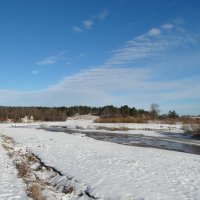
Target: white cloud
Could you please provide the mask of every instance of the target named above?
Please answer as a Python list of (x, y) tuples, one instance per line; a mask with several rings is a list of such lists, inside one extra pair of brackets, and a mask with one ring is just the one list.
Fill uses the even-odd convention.
[(58, 54), (50, 56), (36, 63), (38, 65), (52, 65), (64, 59), (64, 55), (66, 54), (66, 51), (62, 51), (58, 53)]
[(152, 36), (156, 36), (161, 34), (161, 30), (157, 28), (153, 28), (147, 32), (147, 35)]
[[(199, 82), (200, 76), (199, 76), (177, 80), (161, 80), (163, 79), (157, 80), (160, 78), (158, 70), (152, 71), (151, 65), (146, 68), (130, 68), (122, 66), (118, 67), (114, 67), (111, 65), (130, 63), (135, 60), (141, 58), (158, 55), (162, 52), (175, 47), (191, 43), (192, 35), (185, 32), (178, 31), (177, 27), (173, 28), (169, 32), (163, 24), (158, 30), (162, 29), (162, 34), (157, 35), (157, 37), (153, 37), (146, 32), (133, 39), (128, 41), (123, 45), (117, 49), (113, 50), (105, 65), (111, 66), (109, 67), (101, 66), (97, 68), (88, 69), (73, 75), (65, 77), (62, 81), (43, 90), (26, 92), (0, 90), (0, 105), (37, 105), (41, 106), (82, 105), (92, 105), (97, 106), (111, 104), (117, 105), (128, 104), (131, 106), (137, 106), (145, 108), (145, 105), (148, 105), (153, 102), (159, 103), (163, 101), (170, 101), (174, 106), (183, 104), (183, 100), (200, 100), (200, 93), (197, 92), (200, 88)], [(58, 55), (51, 56), (39, 62), (40, 64), (53, 63), (63, 59), (64, 52), (60, 52)], [(173, 72), (173, 67), (169, 74)], [(164, 67), (160, 67), (159, 69), (164, 69)], [(52, 104), (56, 101), (56, 105)]]
[(171, 24), (167, 23), (169, 24), (163, 24), (162, 27), (164, 30), (171, 30), (174, 26), (175, 25)]
[(94, 24), (92, 20), (88, 19), (89, 20), (84, 20), (82, 23), (85, 29), (90, 29), (93, 25)]
[(37, 65), (51, 65), (55, 63), (56, 63), (56, 59), (53, 57), (47, 57), (49, 58), (45, 58), (45, 59), (38, 62), (37, 61)]
[(74, 32), (82, 32), (82, 31), (91, 29), (97, 21), (105, 19), (109, 14), (109, 11), (106, 9), (103, 10), (97, 14), (90, 18), (86, 20), (82, 21), (82, 25), (78, 26), (74, 26), (72, 27)]
[[(14, 91), (0, 91), (1, 96), (0, 101), (0, 105), (29, 105), (52, 106), (56, 100), (56, 106), (67, 105), (95, 105), (93, 106), (112, 104), (123, 104), (124, 99), (120, 95), (116, 95), (119, 91), (126, 91), (136, 95), (141, 88), (145, 88), (144, 82), (147, 80), (151, 73), (146, 69), (117, 68), (101, 67), (103, 68), (95, 68), (83, 71), (74, 75), (66, 77), (59, 83), (48, 88), (43, 90), (26, 92)], [(129, 94), (126, 98), (128, 99), (130, 97)], [(132, 104), (136, 103), (135, 99)], [(111, 93), (116, 93), (114, 95)], [(112, 74), (112, 78), (110, 77)]]
[[(126, 42), (125, 44), (118, 48), (112, 51), (110, 56), (107, 61), (106, 64), (110, 65), (121, 64), (130, 63), (138, 59), (153, 56), (157, 56), (161, 54), (162, 52), (182, 45), (182, 46), (186, 44), (197, 43), (198, 41), (196, 36), (188, 33), (185, 31), (180, 30), (180, 27), (176, 27), (176, 29), (172, 29), (170, 24), (166, 24), (161, 26), (162, 27), (160, 28), (165, 27), (162, 32), (162, 34), (161, 35), (161, 30), (158, 28), (153, 28), (147, 32), (138, 36), (133, 39)], [(169, 32), (169, 28), (171, 28), (171, 31)]]
[[(57, 89), (62, 90), (66, 88), (67, 85), (70, 89), (72, 89), (76, 90), (81, 88), (81, 90), (89, 90), (93, 91), (97, 90), (102, 92), (112, 90), (125, 89), (131, 89), (137, 85), (138, 81), (141, 81), (145, 79), (149, 76), (149, 70), (145, 69), (120, 68), (104, 67), (100, 68), (94, 68), (80, 72), (80, 73), (73, 75), (64, 79), (58, 84), (50, 87), (50, 89)], [(112, 79), (111, 80), (110, 75), (112, 75)]]
[(154, 56), (161, 52), (162, 51), (166, 50), (170, 45), (170, 43), (164, 39), (160, 39), (157, 41), (155, 41), (149, 40), (145, 38), (138, 41), (138, 37), (136, 40), (132, 40), (128, 41), (125, 45), (121, 47), (116, 50), (112, 51), (112, 53), (111, 57), (107, 60), (106, 64), (112, 65), (115, 64), (120, 64), (129, 63), (135, 60), (140, 58), (144, 58), (150, 56)]
[(81, 28), (77, 26), (73, 26), (73, 31), (76, 32), (82, 32), (83, 31), (82, 28)]
[[(84, 105), (90, 105), (99, 106), (111, 104), (117, 105), (128, 104), (131, 106), (148, 107), (151, 102), (162, 102), (162, 100), (166, 100), (174, 101), (194, 98), (200, 100), (200, 95), (197, 91), (200, 89), (199, 80), (199, 76), (178, 80), (163, 81), (154, 80), (155, 74), (146, 68), (134, 68), (110, 67), (103, 67), (99, 68), (92, 68), (64, 78), (61, 82), (43, 90), (24, 92), (16, 91), (0, 90), (0, 105), (20, 105), (25, 106), (36, 105), (41, 106)], [(120, 94), (122, 90), (124, 94)], [(54, 105), (55, 101), (57, 105)]]

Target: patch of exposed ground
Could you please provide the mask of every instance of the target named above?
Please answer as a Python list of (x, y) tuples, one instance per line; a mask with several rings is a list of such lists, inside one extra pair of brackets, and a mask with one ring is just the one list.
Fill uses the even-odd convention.
[(52, 199), (50, 200), (65, 199), (99, 199), (92, 195), (89, 187), (83, 183), (71, 177), (66, 176), (51, 166), (45, 165), (38, 156), (31, 152), (29, 149), (18, 146), (14, 140), (10, 137), (1, 134), (1, 136), (3, 143), (3, 147), (7, 152), (8, 155), (15, 165), (18, 171), (18, 176), (23, 180), (26, 185), (27, 189), (26, 188), (27, 195), (33, 199), (37, 200), (41, 200)]

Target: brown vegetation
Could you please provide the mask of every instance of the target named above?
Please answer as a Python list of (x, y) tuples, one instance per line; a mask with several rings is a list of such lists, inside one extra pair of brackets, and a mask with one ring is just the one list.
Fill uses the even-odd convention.
[(196, 124), (192, 123), (194, 124), (185, 124), (183, 125), (183, 129), (185, 132), (186, 133), (192, 134), (194, 137), (198, 137), (199, 139), (200, 135), (200, 124)]
[(33, 162), (37, 159), (36, 158), (33, 154), (28, 153), (30, 154), (27, 154), (25, 155), (28, 162), (29, 163)]
[(146, 119), (141, 118), (127, 117), (107, 117), (105, 118), (100, 118), (95, 120), (95, 123), (146, 123), (149, 121)]
[[(131, 117), (131, 116), (126, 117), (122, 117), (116, 116), (118, 117), (103, 117), (99, 118), (94, 121), (96, 123), (148, 123), (150, 120), (148, 118), (144, 118), (140, 117), (140, 118)], [(155, 120), (157, 121), (153, 120), (152, 122), (166, 124), (175, 124), (179, 123), (186, 124), (200, 124), (200, 119), (198, 118), (194, 119), (196, 118), (182, 117), (172, 118), (164, 117), (166, 118), (162, 118)]]
[(126, 127), (108, 127), (102, 126), (98, 126), (97, 129), (100, 130), (102, 129), (112, 131), (125, 131), (132, 130)]
[(44, 198), (42, 196), (42, 189), (40, 185), (36, 183), (36, 184), (31, 185), (28, 189), (29, 195), (30, 197), (36, 200), (43, 200)]
[(200, 118), (194, 118), (184, 117), (186, 118), (182, 118), (183, 127), (182, 127), (186, 134), (187, 133), (191, 134), (195, 137), (198, 137), (199, 139), (200, 135)]
[(24, 178), (28, 176), (28, 165), (24, 162), (18, 162), (17, 164), (16, 162), (16, 167), (18, 170), (18, 174), (20, 178)]
[(181, 118), (181, 122), (184, 124), (200, 124), (200, 118)]
[(166, 124), (174, 124), (181, 123), (181, 118), (163, 118), (165, 119), (161, 119), (160, 118), (159, 123)]
[(134, 107), (129, 107), (126, 105), (120, 107), (116, 107), (112, 105), (107, 105), (109, 106), (99, 107), (82, 106), (60, 107), (6, 107), (0, 106), (0, 121), (7, 122), (20, 122), (21, 118), (33, 116), (36, 121), (40, 120), (41, 121), (65, 121), (67, 117), (73, 116), (77, 114), (82, 115), (89, 115), (87, 114), (98, 116), (110, 117), (121, 116), (126, 117), (130, 116), (138, 118), (143, 117), (150, 117), (149, 112), (142, 109), (137, 109)]

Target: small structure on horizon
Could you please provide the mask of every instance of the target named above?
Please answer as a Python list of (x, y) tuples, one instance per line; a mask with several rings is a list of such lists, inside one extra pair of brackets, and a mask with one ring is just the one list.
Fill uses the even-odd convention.
[(34, 118), (31, 114), (30, 118), (29, 116), (25, 116), (23, 119), (22, 117), (20, 121), (23, 123), (33, 123), (34, 122)]

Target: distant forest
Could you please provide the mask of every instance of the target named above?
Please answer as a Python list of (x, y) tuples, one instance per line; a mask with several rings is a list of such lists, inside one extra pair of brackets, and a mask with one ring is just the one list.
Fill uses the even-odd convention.
[(65, 121), (67, 117), (70, 117), (75, 115), (76, 114), (84, 115), (89, 114), (104, 117), (113, 117), (120, 116), (125, 117), (130, 116), (138, 118), (149, 118), (151, 113), (150, 111), (146, 111), (142, 109), (137, 109), (134, 107), (130, 107), (126, 105), (119, 107), (117, 107), (110, 105), (109, 106), (99, 107), (82, 106), (60, 107), (8, 107), (0, 106), (0, 121), (6, 121), (10, 119), (15, 122), (19, 122), (23, 117), (28, 116), (33, 116), (35, 121)]

